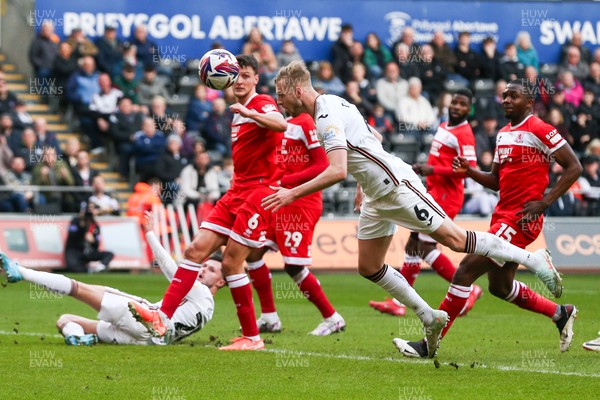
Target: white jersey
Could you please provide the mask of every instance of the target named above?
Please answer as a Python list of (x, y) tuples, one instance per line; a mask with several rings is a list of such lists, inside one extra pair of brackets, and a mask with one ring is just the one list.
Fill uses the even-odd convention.
[(321, 95), (316, 98), (315, 119), (318, 139), (327, 153), (336, 149), (342, 149), (347, 150), (348, 173), (352, 175), (361, 186), (367, 201), (375, 200), (389, 193), (398, 187), (402, 179), (415, 177), (411, 166), (385, 151), (377, 138), (370, 130), (367, 123), (356, 107), (340, 97), (333, 95)]
[[(172, 338), (172, 342), (178, 341), (196, 332), (204, 327), (206, 323), (212, 319), (214, 308), (214, 298), (209, 288), (201, 283), (196, 281), (191, 289), (175, 312), (171, 320), (173, 322), (175, 330)], [(164, 248), (160, 244), (153, 232), (145, 234), (152, 249), (155, 258), (161, 270), (167, 279), (171, 281), (177, 269), (176, 263)], [(159, 301), (156, 305), (159, 308), (163, 301)]]

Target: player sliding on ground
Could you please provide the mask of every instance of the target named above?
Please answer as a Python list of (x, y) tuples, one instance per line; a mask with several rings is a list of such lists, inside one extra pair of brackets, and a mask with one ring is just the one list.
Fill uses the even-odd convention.
[[(464, 156), (469, 162), (472, 167), (476, 167), (475, 139), (470, 125), (467, 120), (473, 101), (473, 93), (467, 89), (461, 89), (453, 94), (451, 102), (448, 108), (449, 121), (443, 123), (439, 126), (432, 143), (427, 164), (414, 164), (413, 169), (417, 173), (426, 177), (427, 191), (440, 206), (448, 218), (454, 219), (462, 207), (464, 198), (464, 174), (453, 173), (452, 161), (455, 156)], [(436, 241), (424, 233), (412, 232), (406, 244), (404, 261), (400, 272), (412, 287), (421, 269), (421, 261), (423, 260), (444, 279), (451, 282), (456, 269), (451, 260), (437, 249)], [(370, 306), (383, 313), (399, 316), (405, 315), (406, 307), (393, 298), (382, 301), (369, 301)], [(479, 286), (473, 284), (473, 289), (461, 315), (466, 315), (483, 292)]]
[(454, 224), (445, 214), (426, 191), (419, 178), (408, 164), (384, 151), (373, 128), (369, 127), (355, 106), (335, 95), (319, 95), (311, 85), (310, 74), (303, 62), (293, 62), (280, 70), (276, 78), (277, 101), (293, 116), (306, 112), (314, 117), (319, 140), (327, 153), (330, 165), (317, 177), (292, 189), (277, 187), (277, 192), (263, 199), (264, 207), (275, 212), (283, 206), (291, 203), (296, 199), (326, 188), (346, 178), (348, 173), (352, 174), (364, 191), (365, 197), (360, 212), (358, 232), (358, 269), (360, 274), (380, 286), (392, 296), (413, 310), (423, 322), (426, 331), (428, 356), (434, 357), (439, 338), (448, 316), (446, 312), (432, 309), (407, 282), (401, 274), (384, 263), (385, 256), (398, 224), (414, 231), (427, 234), (439, 243), (459, 252), (467, 252), (522, 264), (535, 273), (557, 298), (562, 294), (561, 279), (551, 262), (548, 252), (544, 249), (531, 253), (517, 247), (490, 233), (467, 231)]
[[(97, 342), (119, 344), (153, 345), (152, 335), (144, 325), (136, 321), (129, 310), (130, 304), (135, 303), (141, 310), (160, 306), (160, 303), (151, 304), (148, 300), (105, 286), (91, 285), (71, 279), (63, 275), (32, 270), (21, 266), (0, 251), (1, 266), (11, 284), (22, 280), (34, 283), (54, 292), (68, 295), (90, 306), (98, 312), (98, 319), (94, 320), (71, 314), (64, 314), (57, 320), (57, 327), (65, 339), (66, 345), (91, 345)], [(220, 261), (210, 258), (203, 263), (197, 280), (192, 289), (185, 298), (185, 302), (178, 308), (173, 317), (175, 328), (171, 342), (176, 342), (202, 329), (213, 316), (214, 304), (213, 295), (225, 284)], [(151, 213), (146, 213), (145, 231), (147, 240), (152, 250), (156, 262), (167, 279), (171, 281), (178, 267), (167, 251), (162, 247), (153, 231), (153, 218)]]
[[(581, 174), (582, 168), (571, 147), (555, 128), (531, 114), (537, 89), (527, 79), (509, 82), (502, 95), (502, 104), (510, 123), (500, 130), (497, 137), (494, 161), (491, 172), (487, 173), (473, 169), (464, 157), (454, 158), (453, 165), (455, 172), (465, 174), (484, 186), (500, 192), (500, 198), (491, 220), (490, 233), (521, 248), (525, 248), (537, 238), (543, 227), (543, 212), (567, 191)], [(451, 319), (441, 335), (444, 336), (464, 306), (471, 291), (472, 283), (487, 272), (490, 293), (522, 308), (547, 316), (556, 324), (560, 335), (560, 352), (567, 351), (573, 339), (573, 324), (578, 310), (572, 305), (559, 305), (545, 298), (532, 290), (523, 283), (514, 279), (519, 263), (490, 252), (468, 255), (462, 260), (440, 309), (448, 312)], [(427, 357), (425, 341), (411, 342), (396, 337), (394, 344), (406, 357)], [(565, 169), (562, 177), (550, 191), (546, 192), (549, 180), (549, 166), (551, 157)], [(555, 296), (561, 294), (548, 287)]]

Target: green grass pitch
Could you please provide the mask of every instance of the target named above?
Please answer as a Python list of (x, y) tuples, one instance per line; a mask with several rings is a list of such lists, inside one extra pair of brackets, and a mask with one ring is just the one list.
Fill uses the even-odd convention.
[[(71, 298), (45, 294), (41, 289), (23, 281), (0, 289), (0, 399), (11, 399), (351, 399), (429, 400), (434, 399), (583, 399), (600, 398), (600, 354), (582, 350), (581, 342), (595, 338), (600, 327), (599, 276), (566, 275), (563, 302), (576, 304), (581, 311), (575, 325), (576, 338), (569, 352), (559, 353), (557, 329), (547, 318), (519, 309), (486, 293), (468, 316), (457, 321), (439, 351), (439, 369), (430, 361), (405, 360), (390, 343), (393, 337), (420, 338), (420, 325), (413, 313), (401, 318), (379, 314), (368, 307), (368, 300), (383, 299), (385, 292), (356, 274), (317, 274), (334, 305), (347, 321), (347, 330), (340, 334), (320, 338), (306, 335), (321, 321), (315, 308), (301, 297), (288, 277), (281, 273), (274, 273), (274, 297), (285, 329), (282, 333), (265, 335), (268, 350), (261, 352), (219, 352), (214, 346), (237, 335), (238, 324), (229, 291), (221, 289), (216, 300), (215, 317), (205, 329), (178, 345), (162, 347), (99, 345), (92, 347), (66, 347), (53, 325), (61, 313), (74, 313), (95, 318), (94, 311)], [(107, 285), (157, 301), (166, 289), (166, 281), (159, 275), (114, 274), (75, 276), (84, 282)], [(416, 282), (416, 289), (435, 308), (446, 293), (447, 283), (432, 273), (423, 273)], [(530, 273), (520, 273), (519, 278), (537, 289), (540, 285)], [(487, 282), (482, 278), (479, 283), (485, 287)]]

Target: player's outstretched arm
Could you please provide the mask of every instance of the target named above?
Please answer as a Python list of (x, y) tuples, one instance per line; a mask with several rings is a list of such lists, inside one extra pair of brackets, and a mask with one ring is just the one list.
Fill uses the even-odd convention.
[(239, 113), (243, 117), (252, 119), (261, 125), (273, 131), (278, 132), (284, 132), (287, 128), (287, 122), (281, 113), (277, 112), (261, 113), (253, 109), (249, 109), (241, 104), (237, 103), (230, 106), (230, 111), (234, 113)]
[(281, 207), (290, 203), (297, 199), (307, 195), (324, 189), (346, 178), (347, 174), (347, 153), (346, 149), (334, 149), (327, 154), (329, 165), (324, 171), (313, 179), (301, 185), (291, 189), (287, 189), (279, 187), (272, 187), (277, 192), (264, 198), (261, 205), (267, 210), (277, 211)]
[(177, 265), (169, 253), (162, 246), (154, 233), (153, 214), (152, 212), (147, 211), (143, 214), (145, 219), (144, 226), (147, 242), (150, 246), (152, 251), (161, 271), (170, 282), (177, 271)]
[(466, 158), (459, 156), (453, 159), (452, 167), (455, 174), (464, 174), (483, 186), (492, 190), (497, 191), (499, 188), (499, 178), (498, 174), (499, 164), (494, 162), (492, 168), (491, 172), (483, 172), (472, 167)]

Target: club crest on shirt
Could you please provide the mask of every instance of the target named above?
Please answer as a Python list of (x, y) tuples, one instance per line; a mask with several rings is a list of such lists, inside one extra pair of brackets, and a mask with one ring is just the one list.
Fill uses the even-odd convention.
[(521, 133), (518, 133), (516, 137), (515, 138), (514, 142), (517, 144), (523, 144), (523, 135), (525, 134)]
[(333, 139), (338, 135), (340, 131), (337, 127), (333, 125), (328, 125), (325, 129), (322, 135), (323, 141), (325, 142)]

